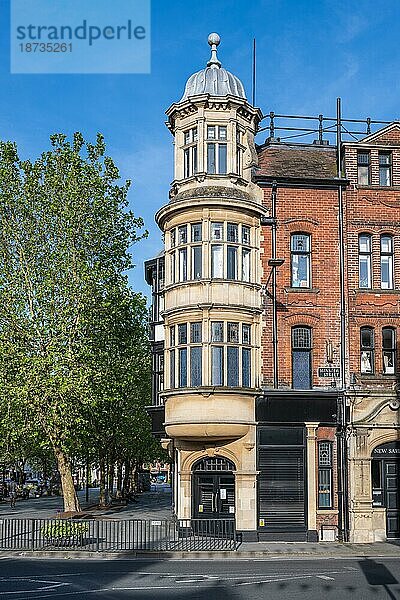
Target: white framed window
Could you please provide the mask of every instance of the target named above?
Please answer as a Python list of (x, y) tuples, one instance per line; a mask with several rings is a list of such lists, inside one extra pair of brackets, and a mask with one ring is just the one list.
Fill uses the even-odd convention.
[(291, 286), (294, 288), (311, 288), (310, 241), (310, 235), (306, 233), (295, 233), (291, 235)]
[(383, 373), (389, 375), (395, 374), (396, 370), (396, 330), (392, 327), (384, 327), (382, 330), (382, 353)]
[(214, 244), (211, 247), (211, 278), (223, 278), (224, 274), (223, 265), (223, 246)]
[(187, 268), (187, 248), (183, 248), (179, 249), (179, 282), (183, 282), (187, 281), (188, 277)]
[(212, 174), (227, 174), (227, 127), (220, 125), (207, 125), (207, 173)]
[(186, 178), (191, 176), (198, 172), (198, 147), (197, 143), (198, 141), (197, 126), (184, 132), (184, 177)]
[(382, 235), (380, 239), (380, 256), (381, 278), (381, 289), (393, 289), (393, 240), (392, 236), (388, 235)]
[(391, 152), (379, 152), (379, 186), (392, 186), (392, 156)]
[(371, 236), (368, 234), (359, 234), (359, 287), (362, 288), (367, 288), (367, 289), (372, 287), (372, 280), (371, 267), (372, 263), (371, 248)]
[(370, 185), (371, 181), (370, 172), (370, 151), (359, 151), (357, 154), (357, 166), (358, 180), (358, 184), (365, 186)]
[(363, 374), (373, 374), (375, 370), (374, 357), (374, 328), (367, 326), (360, 329), (360, 372)]

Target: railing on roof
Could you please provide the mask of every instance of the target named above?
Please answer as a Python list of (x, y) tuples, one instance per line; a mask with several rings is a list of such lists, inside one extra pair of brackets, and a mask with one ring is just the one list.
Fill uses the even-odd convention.
[[(314, 136), (313, 143), (317, 145), (329, 145), (332, 135), (335, 145), (337, 140), (338, 121), (339, 119), (342, 140), (345, 141), (353, 140), (357, 141), (361, 138), (373, 133), (382, 126), (390, 124), (393, 121), (374, 120), (369, 117), (365, 119), (346, 119), (335, 117), (326, 117), (320, 113), (318, 116), (292, 115), (277, 114), (272, 111), (263, 116), (262, 120), (269, 120), (269, 124), (259, 129), (258, 133), (264, 131), (268, 131), (270, 140), (284, 141), (299, 138), (306, 138), (305, 142), (310, 143), (307, 137)], [(296, 132), (286, 135), (277, 137), (275, 132)]]

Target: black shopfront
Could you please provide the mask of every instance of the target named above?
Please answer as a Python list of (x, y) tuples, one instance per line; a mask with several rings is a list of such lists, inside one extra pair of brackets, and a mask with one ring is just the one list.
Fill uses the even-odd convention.
[(258, 540), (316, 541), (316, 531), (310, 531), (308, 525), (308, 511), (307, 482), (308, 476), (307, 453), (307, 432), (306, 423), (317, 423), (321, 426), (337, 428), (338, 391), (310, 391), (300, 392), (292, 390), (285, 392), (279, 391), (267, 391), (256, 399), (257, 442), (257, 454)]
[(386, 533), (388, 538), (395, 539), (400, 538), (400, 441), (393, 441), (376, 447), (372, 452), (371, 470), (372, 480), (373, 506), (386, 508)]

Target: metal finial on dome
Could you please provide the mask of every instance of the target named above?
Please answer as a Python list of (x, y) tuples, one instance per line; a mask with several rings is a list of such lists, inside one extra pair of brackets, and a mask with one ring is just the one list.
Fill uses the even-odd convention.
[(221, 39), (219, 35), (216, 33), (211, 33), (208, 37), (208, 43), (211, 47), (211, 57), (207, 64), (207, 67), (221, 67), (221, 62), (218, 60), (217, 55), (217, 47), (220, 43)]

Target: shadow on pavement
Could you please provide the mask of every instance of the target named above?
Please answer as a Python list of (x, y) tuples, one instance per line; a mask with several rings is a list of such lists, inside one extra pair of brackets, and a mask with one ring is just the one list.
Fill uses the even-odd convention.
[(369, 585), (374, 586), (382, 586), (386, 590), (388, 597), (394, 600), (398, 597), (390, 590), (389, 586), (400, 583), (392, 574), (388, 568), (383, 564), (371, 559), (365, 559), (358, 562)]
[[(165, 563), (155, 560), (121, 562), (89, 560), (69, 561), (53, 560), (30, 560), (19, 558), (0, 562), (0, 597), (11, 597), (17, 600), (25, 600), (30, 597), (55, 600), (59, 597), (65, 599), (78, 597), (83, 600), (95, 597), (104, 600), (122, 600), (126, 598), (138, 600), (147, 599), (170, 600), (239, 600), (242, 596), (234, 591), (231, 587), (222, 582), (211, 582), (206, 586), (196, 585), (196, 581), (201, 575), (187, 575), (177, 572), (173, 580), (161, 572), (151, 572), (154, 567), (160, 567), (161, 571), (165, 570)], [(194, 579), (193, 583), (187, 581), (190, 577)]]

